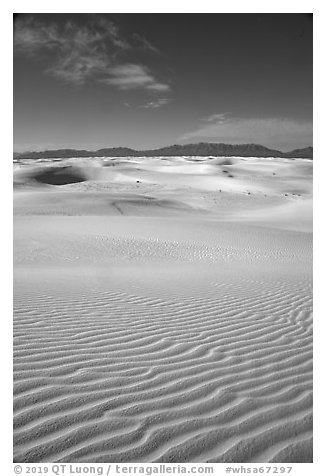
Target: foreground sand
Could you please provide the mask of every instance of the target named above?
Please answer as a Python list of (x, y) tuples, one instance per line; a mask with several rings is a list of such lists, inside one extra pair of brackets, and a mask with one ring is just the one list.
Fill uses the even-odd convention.
[[(17, 165), (15, 173), (14, 330), (14, 461), (21, 462), (312, 462), (312, 291), (311, 287), (312, 163), (304, 160), (154, 158), (150, 159), (92, 159)], [(73, 183), (58, 186), (43, 184), (59, 178)], [(53, 166), (67, 169), (53, 170)]]

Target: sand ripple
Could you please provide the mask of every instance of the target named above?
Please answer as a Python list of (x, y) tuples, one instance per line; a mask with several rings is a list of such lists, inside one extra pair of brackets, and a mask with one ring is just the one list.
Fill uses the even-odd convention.
[(17, 294), (15, 305), (14, 427), (15, 461), (26, 462), (65, 461), (109, 461), (204, 462), (297, 461), (297, 454), (306, 461), (311, 460), (311, 391), (312, 355), (311, 332), (312, 308), (309, 279), (290, 278), (281, 281), (260, 279), (256, 284), (242, 279), (207, 282), (206, 294), (197, 292), (190, 287), (187, 296), (177, 289), (168, 296), (153, 292), (132, 294), (107, 290), (99, 284), (90, 292), (81, 285), (75, 290), (57, 286), (56, 290), (45, 285), (36, 288), (32, 278), (28, 284), (20, 277), (15, 287)]

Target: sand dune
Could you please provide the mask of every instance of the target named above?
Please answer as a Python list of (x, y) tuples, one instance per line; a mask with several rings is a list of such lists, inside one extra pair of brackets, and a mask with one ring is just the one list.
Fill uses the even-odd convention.
[(312, 462), (312, 231), (311, 205), (312, 201), (311, 162), (285, 159), (190, 159), (172, 158), (70, 160), (36, 165), (23, 164), (15, 170), (14, 227), (14, 461), (22, 462)]

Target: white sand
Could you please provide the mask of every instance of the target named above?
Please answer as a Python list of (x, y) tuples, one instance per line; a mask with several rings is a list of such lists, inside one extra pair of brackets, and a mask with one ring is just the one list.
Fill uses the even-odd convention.
[[(312, 161), (279, 159), (131, 158), (104, 159), (98, 158), (16, 165), (14, 203), (14, 290), (15, 298), (14, 343), (14, 460), (19, 462), (312, 462)], [(71, 181), (77, 176), (85, 181), (57, 186), (40, 183), (34, 178), (45, 170), (53, 180), (52, 167), (65, 167)]]

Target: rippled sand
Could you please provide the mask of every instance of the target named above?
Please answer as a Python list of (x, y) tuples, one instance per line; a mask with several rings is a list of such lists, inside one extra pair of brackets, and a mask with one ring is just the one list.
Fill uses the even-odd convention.
[[(14, 461), (23, 462), (312, 462), (312, 213), (312, 165), (309, 160), (217, 159), (150, 159), (96, 159), (56, 162), (55, 167), (68, 167), (58, 172), (50, 161), (34, 165), (20, 164), (15, 171), (14, 326)], [(52, 185), (40, 181), (40, 171), (47, 181), (73, 180), (68, 184)]]

